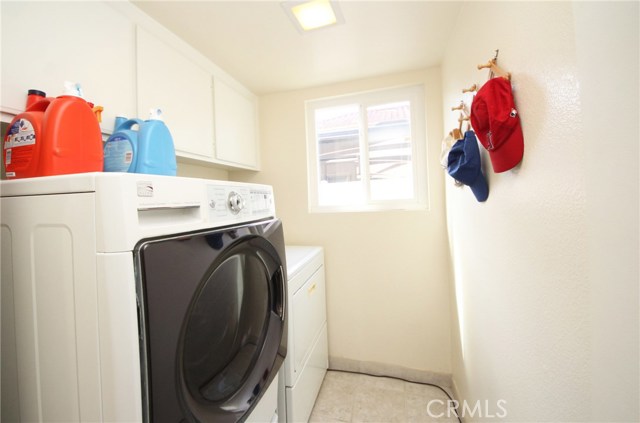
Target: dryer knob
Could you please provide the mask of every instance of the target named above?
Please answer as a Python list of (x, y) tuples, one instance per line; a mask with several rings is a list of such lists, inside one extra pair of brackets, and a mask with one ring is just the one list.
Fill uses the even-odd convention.
[(244, 201), (242, 197), (239, 193), (232, 191), (229, 193), (228, 200), (228, 204), (230, 209), (233, 214), (237, 214), (243, 209), (245, 205)]

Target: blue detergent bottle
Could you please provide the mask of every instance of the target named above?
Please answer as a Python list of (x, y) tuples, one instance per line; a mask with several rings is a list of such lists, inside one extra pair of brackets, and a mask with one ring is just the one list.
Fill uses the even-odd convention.
[(138, 159), (138, 130), (131, 129), (138, 125), (138, 129), (143, 125), (143, 121), (139, 119), (129, 119), (117, 115), (113, 134), (107, 140), (104, 146), (104, 172), (123, 172), (132, 173), (137, 172), (136, 168)]
[(162, 113), (160, 109), (152, 109), (148, 120), (144, 121), (139, 130), (138, 135), (138, 156), (136, 166), (136, 173), (140, 173), (175, 176), (177, 168), (175, 150), (173, 140), (168, 128), (162, 120), (161, 115)]

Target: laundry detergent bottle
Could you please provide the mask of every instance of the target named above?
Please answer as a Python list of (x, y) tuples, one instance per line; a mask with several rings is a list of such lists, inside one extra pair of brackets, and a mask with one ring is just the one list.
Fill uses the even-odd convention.
[(107, 140), (104, 146), (104, 172), (124, 172), (133, 173), (137, 171), (138, 148), (138, 134), (139, 128), (143, 126), (143, 121), (139, 119), (129, 119), (120, 116), (116, 117), (114, 132)]
[(102, 137), (98, 121), (92, 107), (81, 97), (82, 93), (79, 84), (67, 83), (65, 94), (54, 99), (44, 97), (44, 93), (40, 94), (30, 92), (27, 100), (28, 108), (13, 119), (6, 134), (3, 147), (6, 176), (10, 179), (99, 171), (103, 171), (103, 160)]
[(169, 130), (161, 118), (162, 113), (160, 109), (152, 109), (148, 120), (144, 121), (139, 130), (138, 137), (138, 156), (136, 164), (136, 173), (154, 174), (163, 175), (175, 176), (177, 168), (175, 150), (173, 140)]
[(30, 92), (38, 90), (30, 90), (28, 97), (26, 110), (15, 117), (10, 124), (4, 139), (3, 152), (3, 157), (7, 179), (12, 179), (39, 176), (39, 163), (41, 146), (43, 142), (43, 125), (45, 112), (51, 101), (44, 94), (35, 96)]
[(42, 146), (40, 161), (40, 175), (45, 176), (77, 173), (103, 171), (102, 135), (97, 117), (89, 103), (79, 96), (69, 94), (60, 96), (53, 100), (45, 112), (44, 121), (44, 142)]

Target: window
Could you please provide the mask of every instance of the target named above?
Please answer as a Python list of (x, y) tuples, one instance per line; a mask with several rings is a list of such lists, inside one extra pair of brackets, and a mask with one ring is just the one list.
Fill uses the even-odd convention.
[(310, 101), (306, 102), (308, 157), (309, 208), (311, 212), (370, 211), (400, 209), (427, 209), (426, 139), (425, 134), (424, 86), (412, 86)]

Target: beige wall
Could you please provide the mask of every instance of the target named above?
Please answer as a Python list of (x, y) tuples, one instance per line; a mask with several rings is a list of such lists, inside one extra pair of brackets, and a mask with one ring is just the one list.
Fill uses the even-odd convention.
[(177, 176), (199, 178), (221, 180), (228, 180), (228, 171), (223, 169), (212, 167), (192, 164), (183, 162), (179, 158), (177, 165)]
[[(449, 278), (442, 171), (438, 164), (442, 127), (440, 80), (439, 67), (425, 70), (322, 87), (263, 96), (260, 100), (262, 171), (255, 174), (232, 172), (229, 179), (263, 182), (274, 186), (278, 216), (283, 220), (287, 244), (319, 245), (325, 248), (327, 279), (327, 303), (330, 356), (334, 358), (378, 363), (434, 372), (450, 373)], [(306, 165), (305, 100), (386, 87), (424, 82), (427, 99), (426, 106), (427, 120), (430, 211), (312, 214), (307, 212), (307, 170)]]
[[(486, 204), (477, 203), (468, 189), (458, 189), (448, 177), (446, 188), (449, 237), (453, 267), (453, 376), (461, 398), (471, 402), (488, 400), (495, 413), (497, 400), (506, 399), (507, 421), (638, 421), (638, 4), (533, 2), (499, 3), (468, 3), (463, 6), (443, 63), (443, 111), (460, 99), (460, 88), (486, 80), (487, 72), (476, 70), (476, 65), (492, 57), (496, 48), (500, 49), (499, 63), (512, 73), (516, 101), (523, 124), (525, 143), (524, 161), (518, 169), (497, 175), (486, 164), (490, 193)], [(454, 115), (444, 112), (445, 127), (454, 125)]]

